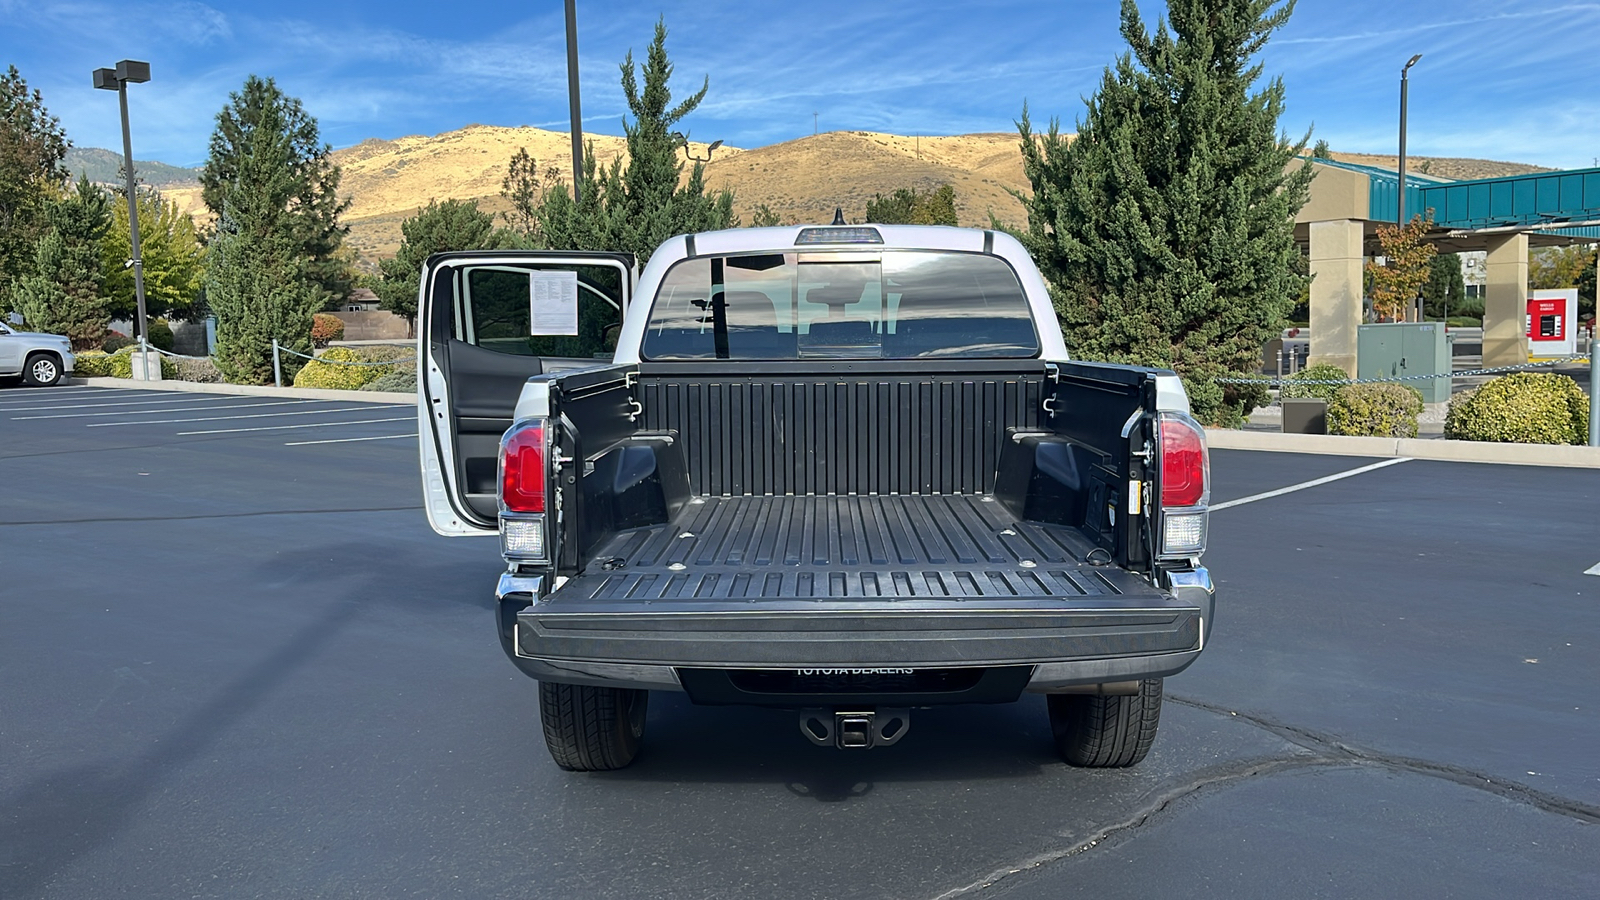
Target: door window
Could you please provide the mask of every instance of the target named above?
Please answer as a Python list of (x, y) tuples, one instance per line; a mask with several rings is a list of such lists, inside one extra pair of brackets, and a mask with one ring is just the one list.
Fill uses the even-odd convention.
[[(622, 306), (621, 271), (611, 266), (580, 266), (528, 268), (510, 264), (463, 267), (456, 273), (453, 338), (489, 350), (510, 355), (591, 359), (611, 357), (620, 327)], [(575, 276), (576, 318), (563, 322), (550, 316), (563, 302), (555, 293), (564, 277)], [(535, 303), (541, 304), (536, 322)]]

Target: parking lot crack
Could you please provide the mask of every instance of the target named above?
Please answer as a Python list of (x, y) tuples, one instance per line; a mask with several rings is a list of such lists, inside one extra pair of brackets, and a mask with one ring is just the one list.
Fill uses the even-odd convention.
[(1520, 783), (1466, 767), (1383, 752), (1349, 744), (1332, 735), (1280, 722), (1262, 715), (1238, 711), (1201, 701), (1168, 694), (1167, 700), (1195, 709), (1238, 720), (1304, 748), (1331, 762), (1345, 761), (1379, 767), (1448, 781), (1589, 824), (1600, 824), (1600, 807), (1542, 791)]
[(1117, 839), (1126, 837), (1157, 820), (1178, 803), (1206, 791), (1220, 789), (1253, 778), (1314, 767), (1352, 765), (1352, 761), (1311, 753), (1295, 753), (1285, 756), (1261, 757), (1199, 770), (1190, 777), (1160, 793), (1123, 820), (1100, 829), (1088, 837), (1074, 841), (1071, 845), (1042, 853), (995, 870), (975, 881), (938, 894), (931, 900), (948, 900), (989, 890), (1014, 877), (1028, 873), (1050, 864), (1077, 857)]

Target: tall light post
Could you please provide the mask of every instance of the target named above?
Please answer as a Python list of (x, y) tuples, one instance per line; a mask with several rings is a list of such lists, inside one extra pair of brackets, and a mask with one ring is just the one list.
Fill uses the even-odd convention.
[(101, 68), (93, 71), (93, 84), (96, 89), (115, 90), (119, 95), (123, 144), (126, 193), (129, 213), (130, 247), (137, 305), (136, 329), (140, 345), (140, 358), (144, 380), (149, 380), (147, 333), (147, 312), (138, 217), (135, 172), (131, 143), (126, 85), (130, 83), (147, 83), (150, 79), (150, 67), (147, 62), (124, 60), (117, 63), (115, 68)]
[(565, 0), (565, 15), (572, 152), (574, 176), (573, 185), (573, 198), (575, 203), (581, 199), (582, 157), (583, 145), (579, 91), (579, 79), (575, 0)]
[[(1397, 207), (1397, 228), (1403, 229), (1406, 223), (1406, 151), (1408, 72), (1423, 56), (1419, 53), (1410, 58), (1402, 68), (1400, 84), (1400, 106)], [(1421, 309), (1419, 305), (1413, 313), (1416, 321), (1421, 321)]]

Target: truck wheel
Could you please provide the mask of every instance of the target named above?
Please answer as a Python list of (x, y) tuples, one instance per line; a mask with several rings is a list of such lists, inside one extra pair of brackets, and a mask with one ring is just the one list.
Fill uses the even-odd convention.
[(24, 367), (23, 376), (24, 381), (27, 385), (45, 387), (52, 386), (60, 380), (62, 372), (61, 365), (54, 356), (47, 353), (36, 353), (28, 357)]
[(624, 768), (633, 761), (641, 745), (645, 722), (648, 691), (540, 682), (540, 709), (544, 735), (550, 754), (558, 766), (567, 771), (602, 771)]
[(1078, 694), (1051, 694), (1047, 699), (1050, 722), (1058, 752), (1064, 761), (1075, 766), (1101, 768), (1132, 766), (1142, 761), (1152, 746), (1158, 730), (1163, 691), (1163, 679), (1143, 679), (1138, 694), (1129, 696), (1101, 696)]

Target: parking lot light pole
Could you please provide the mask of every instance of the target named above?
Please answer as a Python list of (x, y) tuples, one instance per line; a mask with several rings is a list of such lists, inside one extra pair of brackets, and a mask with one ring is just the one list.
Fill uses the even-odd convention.
[(581, 201), (581, 190), (583, 142), (581, 120), (575, 0), (565, 0), (565, 16), (569, 97), (573, 167), (573, 197), (575, 204)]
[[(1397, 213), (1397, 227), (1403, 229), (1406, 223), (1406, 155), (1408, 72), (1423, 56), (1419, 53), (1410, 58), (1402, 68), (1400, 88)], [(1415, 312), (1415, 321), (1423, 321), (1420, 305)]]
[(130, 83), (147, 83), (150, 79), (150, 65), (146, 62), (124, 60), (117, 63), (115, 68), (103, 68), (93, 71), (93, 84), (96, 89), (117, 90), (119, 98), (124, 155), (125, 180), (129, 217), (131, 264), (134, 274), (137, 314), (136, 328), (139, 340), (140, 357), (144, 380), (149, 380), (149, 367), (147, 337), (147, 311), (137, 206), (135, 173), (132, 153), (126, 85)]

